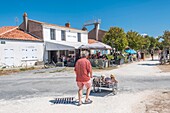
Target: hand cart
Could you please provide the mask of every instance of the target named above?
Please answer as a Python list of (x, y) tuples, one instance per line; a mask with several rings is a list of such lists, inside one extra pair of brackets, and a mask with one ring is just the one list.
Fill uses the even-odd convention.
[(117, 93), (118, 87), (118, 83), (117, 82), (113, 82), (110, 77), (106, 77), (106, 78), (100, 75), (94, 75), (92, 81), (92, 88), (93, 92), (100, 92), (103, 90), (101, 89), (111, 90), (114, 95), (118, 94)]

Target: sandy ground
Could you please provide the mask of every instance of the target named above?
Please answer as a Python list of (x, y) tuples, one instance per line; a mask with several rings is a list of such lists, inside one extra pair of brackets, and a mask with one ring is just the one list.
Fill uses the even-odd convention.
[(143, 92), (134, 93), (128, 94), (122, 94), (114, 96), (112, 95), (108, 95), (104, 97), (106, 98), (100, 97), (91, 97), (94, 101), (92, 104), (88, 105), (83, 105), (79, 107), (74, 104), (53, 104), (49, 102), (50, 100), (55, 99), (51, 97), (41, 98), (36, 98), (17, 100), (18, 101), (13, 100), (9, 101), (5, 101), (1, 100), (0, 105), (0, 113), (55, 113), (77, 113), (75, 112), (84, 113), (134, 113), (170, 113), (170, 107), (169, 109), (170, 103), (170, 91), (145, 91)]
[(170, 64), (166, 64), (164, 65), (158, 65), (159, 69), (163, 71), (161, 72), (170, 72)]
[(145, 94), (144, 98), (141, 99), (140, 103), (135, 103), (138, 105), (134, 107), (133, 108), (134, 111), (131, 113), (170, 113), (170, 91), (165, 90), (163, 91), (158, 91), (150, 92), (150, 94), (149, 95)]
[(145, 103), (146, 109), (146, 113), (156, 112), (161, 113), (170, 113), (170, 91), (161, 91), (163, 92), (159, 92), (155, 94), (151, 95), (148, 97), (148, 101)]
[(0, 102), (0, 113), (55, 113), (53, 112), (60, 113), (73, 113), (77, 112), (84, 113), (90, 112), (88, 113), (125, 113), (126, 110), (126, 113), (142, 113), (144, 110), (145, 112), (145, 106), (143, 109), (142, 106), (139, 110), (138, 106), (140, 103), (142, 99), (143, 101), (146, 97), (146, 95), (148, 95), (153, 92), (147, 91), (138, 93), (131, 94), (122, 94), (114, 96), (112, 95), (108, 95), (104, 97), (106, 98), (100, 97), (92, 97), (90, 98), (94, 101), (92, 104), (88, 105), (83, 105), (79, 107), (74, 104), (53, 104), (49, 102), (50, 100), (55, 99), (51, 97), (41, 98), (35, 98), (18, 100), (4, 101)]

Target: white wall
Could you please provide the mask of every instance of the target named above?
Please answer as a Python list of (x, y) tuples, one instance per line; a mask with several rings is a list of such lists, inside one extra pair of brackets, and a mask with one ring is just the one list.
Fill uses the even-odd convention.
[(88, 44), (88, 34), (86, 34), (82, 33), (81, 36), (82, 43), (83, 42), (87, 44)]
[[(43, 53), (44, 49), (43, 46), (43, 42), (24, 41), (10, 40), (0, 40), (0, 66), (4, 65), (11, 66), (32, 66), (36, 63), (35, 62), (39, 61), (43, 61)], [(2, 41), (5, 41), (5, 44), (1, 44)]]
[[(67, 31), (66, 32), (66, 41), (71, 42), (78, 42), (78, 40), (77, 33), (81, 33), (81, 42), (84, 43), (88, 43), (88, 32), (80, 30), (75, 30), (67, 28), (63, 29), (55, 27), (49, 27), (45, 26), (47, 27), (43, 27), (43, 33), (44, 41), (50, 41), (54, 42), (58, 41), (62, 41), (61, 38), (61, 30)], [(56, 40), (51, 40), (50, 35), (50, 28), (57, 30), (56, 31)]]
[(66, 41), (71, 42), (78, 42), (78, 40), (77, 33), (73, 32), (75, 33), (67, 31), (66, 32)]
[(43, 35), (44, 41), (49, 41), (50, 39), (50, 28), (43, 28)]

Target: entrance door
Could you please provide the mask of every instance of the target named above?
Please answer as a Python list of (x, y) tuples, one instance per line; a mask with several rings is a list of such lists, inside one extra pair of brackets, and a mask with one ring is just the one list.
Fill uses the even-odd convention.
[(57, 61), (58, 56), (57, 55), (57, 51), (50, 51), (50, 55), (51, 63), (52, 61), (56, 63)]
[(75, 56), (76, 54), (75, 59), (75, 63), (80, 57), (80, 49), (76, 49), (76, 51)]

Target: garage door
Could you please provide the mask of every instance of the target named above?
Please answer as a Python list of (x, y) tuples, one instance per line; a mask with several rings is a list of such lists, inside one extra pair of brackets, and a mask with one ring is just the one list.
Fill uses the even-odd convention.
[(4, 49), (4, 56), (5, 64), (8, 66), (13, 66), (14, 64), (14, 49)]

